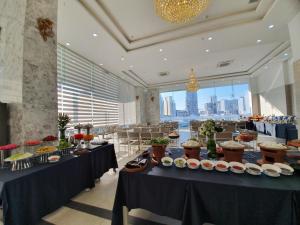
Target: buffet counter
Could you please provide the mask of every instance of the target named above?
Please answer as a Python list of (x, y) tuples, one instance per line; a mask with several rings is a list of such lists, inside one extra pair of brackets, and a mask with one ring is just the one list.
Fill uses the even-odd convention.
[(94, 188), (96, 179), (100, 177), (111, 168), (118, 168), (114, 147), (115, 146), (111, 144), (103, 146), (95, 146), (89, 153), (78, 156), (71, 155), (62, 157), (60, 162), (37, 165), (31, 168), (20, 171), (13, 172), (9, 169), (0, 169), (0, 198), (3, 208), (3, 217), (4, 225), (33, 225), (38, 223), (42, 217), (57, 209), (65, 204), (74, 196), (87, 188)]
[[(251, 225), (255, 224), (266, 225), (274, 224), (281, 225), (296, 225), (300, 224), (300, 211), (299, 207), (300, 197), (300, 180), (298, 175), (288, 176), (281, 176), (277, 178), (268, 177), (263, 174), (259, 176), (255, 176), (248, 174), (237, 174), (230, 172), (208, 171), (201, 169), (192, 170), (187, 168), (178, 169), (174, 166), (166, 167), (160, 164), (154, 167), (148, 164), (148, 166), (143, 172), (129, 173), (124, 169), (120, 172), (114, 206), (113, 210), (112, 225), (123, 225), (127, 224), (127, 210), (141, 208), (163, 216), (174, 218), (182, 221), (182, 225), (197, 225), (209, 222), (214, 224), (231, 225)], [(261, 157), (259, 152), (246, 152), (243, 157), (249, 162), (254, 162)], [(183, 155), (183, 149), (172, 149), (170, 157), (174, 159)], [(201, 158), (207, 158), (207, 152), (201, 150)]]

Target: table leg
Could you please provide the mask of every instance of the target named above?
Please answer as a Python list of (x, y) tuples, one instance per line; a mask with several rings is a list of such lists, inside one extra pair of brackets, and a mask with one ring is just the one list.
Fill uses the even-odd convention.
[(128, 208), (125, 206), (123, 206), (123, 225), (129, 225), (128, 222)]

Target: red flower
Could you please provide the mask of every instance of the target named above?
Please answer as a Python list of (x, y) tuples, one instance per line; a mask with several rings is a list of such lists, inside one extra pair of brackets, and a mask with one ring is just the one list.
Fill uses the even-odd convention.
[(25, 146), (33, 146), (41, 144), (42, 143), (38, 140), (30, 140), (25, 142)]
[(7, 144), (9, 145), (0, 146), (0, 150), (12, 150), (20, 146), (16, 145), (17, 144)]
[(74, 137), (76, 140), (80, 140), (83, 139), (83, 134), (79, 133), (81, 134), (75, 134)]

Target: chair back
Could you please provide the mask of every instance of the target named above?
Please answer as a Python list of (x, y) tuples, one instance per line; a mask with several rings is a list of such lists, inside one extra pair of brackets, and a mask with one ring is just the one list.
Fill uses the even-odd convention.
[(164, 137), (164, 133), (160, 132), (153, 132), (152, 134), (151, 132), (152, 138)]
[(141, 135), (141, 140), (151, 140), (152, 137), (150, 132), (142, 132)]
[(118, 139), (125, 138), (127, 139), (128, 138), (128, 134), (127, 131), (118, 131), (117, 134)]
[(128, 136), (129, 140), (139, 140), (140, 138), (140, 133), (138, 132), (128, 132)]

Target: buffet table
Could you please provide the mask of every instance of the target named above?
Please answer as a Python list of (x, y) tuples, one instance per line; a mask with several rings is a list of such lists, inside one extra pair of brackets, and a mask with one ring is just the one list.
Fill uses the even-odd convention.
[[(251, 225), (255, 224), (264, 225), (276, 224), (277, 225), (300, 225), (300, 181), (299, 176), (295, 175), (291, 176), (282, 176), (278, 178), (271, 178), (264, 175), (258, 176), (254, 176), (247, 174), (235, 174), (231, 172), (222, 173), (215, 171), (206, 171), (201, 169), (191, 170), (187, 168), (179, 169), (174, 166), (168, 168), (160, 165), (155, 167), (148, 165), (147, 169), (142, 172), (136, 173), (129, 173), (123, 170), (120, 172), (114, 206), (113, 210), (112, 225), (126, 225), (127, 221), (127, 210), (138, 208), (145, 209), (157, 214), (174, 218), (182, 221), (182, 225), (199, 225), (205, 222), (210, 222), (217, 225)], [(257, 158), (260, 158), (260, 153), (248, 152), (244, 157), (250, 162), (255, 162)], [(172, 149), (172, 158), (176, 158), (183, 155), (182, 149)], [(206, 158), (205, 153), (201, 157)]]
[(0, 169), (0, 197), (3, 207), (3, 220), (5, 225), (33, 225), (38, 223), (42, 217), (46, 215), (67, 203), (74, 196), (87, 188), (91, 188), (95, 186), (95, 179), (99, 177), (111, 168), (118, 168), (113, 145), (97, 146), (89, 153), (76, 157), (71, 155), (62, 157), (59, 162), (51, 164), (45, 164), (37, 165), (31, 168), (20, 171), (13, 172), (8, 169)]

